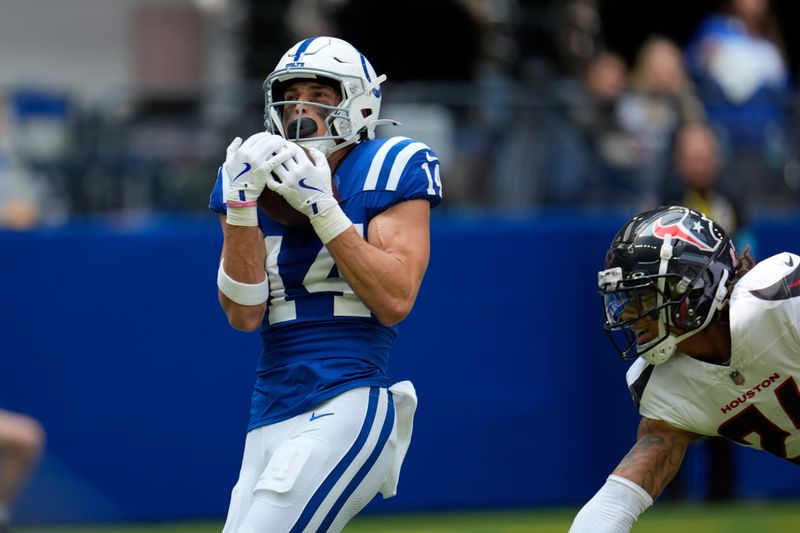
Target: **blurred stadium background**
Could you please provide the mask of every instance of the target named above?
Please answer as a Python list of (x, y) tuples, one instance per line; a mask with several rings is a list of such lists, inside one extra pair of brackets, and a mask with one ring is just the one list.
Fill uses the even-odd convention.
[[(261, 82), (288, 45), (309, 34), (334, 34), (354, 42), (388, 78), (383, 114), (404, 123), (394, 132), (427, 141), (442, 157), (445, 200), (433, 216), (431, 264), (413, 313), (402, 325), (391, 368), (397, 379), (412, 378), (421, 396), (415, 432), (396, 499), (373, 502), (348, 531), (439, 531), (456, 532), (565, 531), (574, 512), (600, 485), (634, 439), (637, 417), (624, 383), (625, 367), (604, 337), (594, 283), (608, 242), (622, 222), (639, 209), (671, 197), (679, 183), (669, 156), (675, 123), (656, 135), (615, 107), (636, 88), (632, 80), (640, 47), (653, 35), (667, 36), (683, 50), (704, 17), (720, 8), (720, 3), (617, 0), (407, 0), (394, 6), (355, 0), (0, 0), (0, 275), (7, 282), (0, 354), (0, 406), (34, 415), (49, 432), (46, 455), (14, 511), (22, 532), (218, 531), (241, 457), (258, 337), (231, 331), (216, 301), (215, 275), (221, 237), (216, 219), (207, 210), (208, 195), (229, 138), (259, 131), (263, 106)], [(697, 84), (696, 95), (720, 142), (719, 188), (735, 205), (737, 240), (761, 257), (800, 247), (797, 78), (800, 38), (786, 29), (799, 13), (795, 2), (773, 0), (790, 81), (784, 91), (758, 92), (753, 109), (779, 113), (756, 142), (741, 141), (719, 112), (720, 95)], [(789, 463), (745, 449), (719, 451), (703, 442), (691, 448), (680, 480), (635, 531), (792, 531), (800, 529), (800, 471)], [(628, 71), (603, 71), (597, 86), (590, 84), (591, 62), (611, 50)]]

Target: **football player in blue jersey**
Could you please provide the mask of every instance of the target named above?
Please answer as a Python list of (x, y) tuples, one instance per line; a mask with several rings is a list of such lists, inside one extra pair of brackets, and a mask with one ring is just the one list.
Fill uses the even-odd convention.
[(27, 481), (33, 468), (38, 462), (44, 445), (45, 433), (41, 424), (30, 416), (0, 409), (0, 533), (10, 532), (10, 511), (15, 499), (22, 487)]
[[(434, 151), (423, 143), (404, 137), (376, 138), (384, 76), (378, 76), (368, 60), (349, 43), (332, 37), (315, 37), (298, 42), (283, 56), (265, 82), (265, 131), (230, 144), (211, 197), (210, 208), (220, 214), (224, 239), (218, 276), (219, 299), (232, 327), (246, 331), (260, 330), (262, 343), (241, 470), (232, 494), (224, 533), (339, 531), (380, 491), (384, 498), (395, 495), (400, 468), (409, 445), (417, 399), (411, 381), (394, 382), (388, 374), (388, 362), (396, 332), (394, 326), (410, 313), (428, 264), (430, 210), (442, 200), (439, 162)], [(276, 193), (307, 218), (306, 226), (275, 220), (257, 207), (260, 196)]]

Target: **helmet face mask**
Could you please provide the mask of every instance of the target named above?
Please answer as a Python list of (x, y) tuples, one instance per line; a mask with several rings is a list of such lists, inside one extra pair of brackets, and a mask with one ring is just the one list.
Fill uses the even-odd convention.
[[(280, 135), (289, 140), (318, 149), (327, 155), (336, 144), (336, 140), (340, 138), (336, 134), (335, 122), (337, 118), (346, 115), (347, 111), (339, 106), (321, 102), (315, 102), (295, 99), (287, 101), (283, 99), (270, 104), (270, 114), (273, 118), (267, 125), (267, 130)], [(322, 129), (317, 125), (318, 121), (323, 124)], [(295, 82), (304, 80), (292, 80)]]
[(598, 287), (605, 314), (605, 330), (620, 355), (625, 359), (642, 357), (652, 364), (661, 364), (673, 355), (679, 342), (703, 330), (722, 307), (736, 264), (736, 257), (732, 243), (723, 230), (701, 213), (682, 207), (663, 207), (645, 212), (632, 219), (617, 233), (607, 254), (605, 268), (598, 276)]
[[(314, 146), (327, 155), (336, 149), (374, 137), (380, 109), (381, 98), (380, 83), (385, 80), (386, 76), (377, 76), (369, 61), (349, 43), (332, 37), (317, 37), (302, 41), (293, 46), (281, 59), (275, 69), (264, 82), (265, 100), (265, 126), (266, 130), (302, 144)], [(334, 88), (342, 98), (335, 106), (311, 101), (304, 102), (301, 112), (314, 113), (324, 117), (326, 131), (318, 131), (304, 137), (297, 136), (300, 127), (294, 132), (285, 130), (282, 113), (287, 105), (297, 105), (297, 101), (284, 99), (284, 91), (290, 84), (303, 81), (314, 82)]]

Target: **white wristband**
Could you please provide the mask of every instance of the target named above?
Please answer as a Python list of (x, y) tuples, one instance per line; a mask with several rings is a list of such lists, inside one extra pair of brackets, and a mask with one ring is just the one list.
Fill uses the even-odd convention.
[(230, 188), (231, 177), (228, 173), (225, 164), (222, 164), (218, 172), (223, 185), (222, 190), (226, 205), (226, 220), (229, 225), (238, 226), (258, 226), (257, 204), (257, 200), (247, 200), (243, 195), (243, 191), (232, 191)]
[(653, 501), (651, 496), (639, 485), (625, 478), (611, 474), (606, 482), (590, 501), (586, 503), (577, 515), (568, 533), (628, 533), (641, 513), (652, 505)]
[(231, 300), (238, 304), (246, 306), (254, 306), (263, 304), (267, 301), (268, 295), (268, 280), (266, 276), (263, 282), (255, 284), (248, 284), (237, 281), (228, 276), (223, 267), (223, 262), (221, 261), (218, 271), (217, 284), (220, 291)]
[(229, 225), (238, 226), (248, 226), (252, 227), (258, 225), (257, 206), (233, 207), (229, 204), (227, 206), (227, 211), (226, 220)]
[(347, 217), (339, 205), (336, 204), (324, 212), (310, 218), (310, 222), (323, 244), (326, 244), (332, 240), (353, 225), (352, 221)]

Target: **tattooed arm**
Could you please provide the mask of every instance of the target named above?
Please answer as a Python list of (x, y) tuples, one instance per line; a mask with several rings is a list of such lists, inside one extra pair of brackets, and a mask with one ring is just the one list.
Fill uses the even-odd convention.
[(678, 471), (689, 443), (697, 437), (695, 434), (676, 428), (662, 421), (642, 418), (638, 431), (636, 443), (608, 478), (605, 484), (580, 511), (573, 522), (570, 533), (628, 533), (640, 514), (649, 507)]
[(642, 417), (638, 430), (636, 443), (616, 468), (613, 474), (630, 480), (644, 488), (653, 499), (657, 498), (677, 473), (682, 463), (687, 447), (698, 436), (692, 433), (677, 428), (665, 422)]

